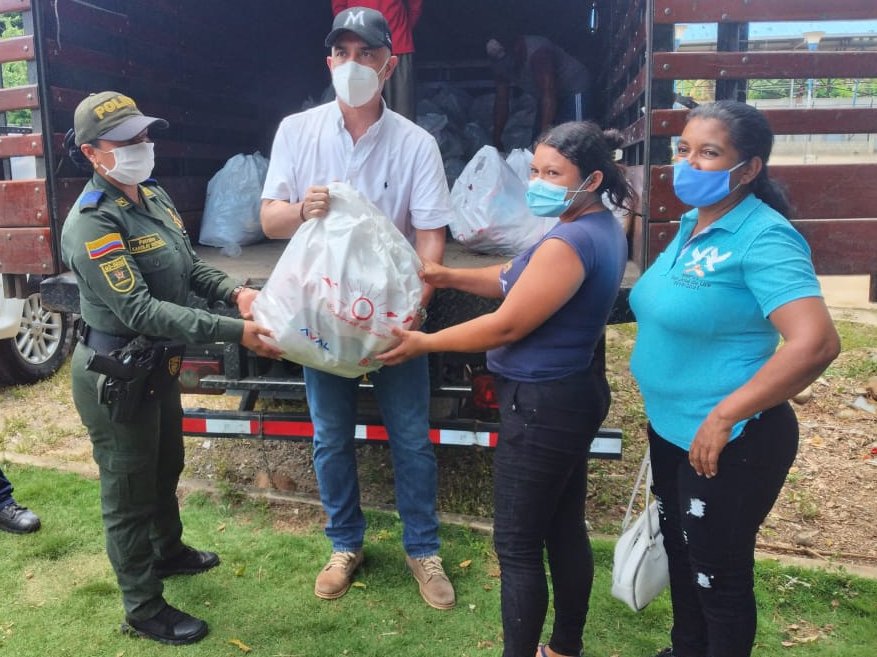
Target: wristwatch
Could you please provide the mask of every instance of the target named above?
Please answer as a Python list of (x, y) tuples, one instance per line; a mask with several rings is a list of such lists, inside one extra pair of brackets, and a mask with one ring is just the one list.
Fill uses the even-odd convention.
[(237, 300), (240, 294), (246, 287), (239, 285), (234, 287), (231, 293), (230, 298), (230, 302), (234, 304), (237, 303)]

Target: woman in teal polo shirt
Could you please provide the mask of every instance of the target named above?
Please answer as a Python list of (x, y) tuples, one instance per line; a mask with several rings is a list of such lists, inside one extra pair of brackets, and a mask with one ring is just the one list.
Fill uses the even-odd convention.
[(678, 198), (695, 209), (683, 215), (678, 234), (632, 290), (630, 301), (639, 325), (631, 366), (645, 400), (654, 484), (668, 558), (673, 611), (672, 646), (659, 653), (660, 657), (747, 657), (751, 653), (756, 624), (753, 578), (755, 536), (776, 499), (798, 448), (797, 420), (787, 400), (810, 384), (839, 353), (839, 339), (821, 295), (806, 242), (787, 220), (790, 208), (782, 192), (769, 177), (767, 164), (774, 138), (764, 115), (751, 106), (733, 101), (721, 101), (694, 108), (678, 142), (673, 186)]

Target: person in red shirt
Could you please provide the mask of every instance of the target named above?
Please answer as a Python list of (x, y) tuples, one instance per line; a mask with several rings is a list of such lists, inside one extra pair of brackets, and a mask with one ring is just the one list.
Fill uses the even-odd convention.
[(398, 63), (392, 76), (384, 87), (383, 94), (388, 106), (394, 111), (413, 121), (416, 117), (414, 91), (414, 49), (413, 31), (422, 13), (423, 0), (332, 0), (333, 16), (350, 7), (364, 7), (374, 9), (382, 13), (389, 26), (392, 40), (392, 54), (398, 57)]

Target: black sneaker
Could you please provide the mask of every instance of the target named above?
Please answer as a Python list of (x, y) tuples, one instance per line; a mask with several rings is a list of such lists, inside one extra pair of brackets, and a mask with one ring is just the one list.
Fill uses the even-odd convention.
[(30, 510), (14, 502), (0, 509), (0, 530), (18, 534), (32, 533), (38, 530), (41, 526), (40, 519)]
[(175, 575), (190, 575), (205, 572), (220, 564), (219, 556), (215, 553), (207, 551), (200, 551), (185, 545), (178, 554), (170, 558), (156, 561), (153, 566), (155, 574), (161, 579)]
[(175, 645), (182, 645), (194, 643), (202, 639), (209, 632), (207, 623), (175, 608), (166, 604), (164, 608), (151, 618), (142, 621), (138, 621), (127, 618), (121, 627), (122, 633), (145, 638), (166, 644)]

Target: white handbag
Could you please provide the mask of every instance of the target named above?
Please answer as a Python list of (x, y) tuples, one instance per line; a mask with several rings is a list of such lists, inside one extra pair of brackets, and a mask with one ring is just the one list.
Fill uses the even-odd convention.
[[(649, 453), (647, 449), (639, 471), (622, 525), (622, 533), (615, 546), (612, 576), (612, 596), (626, 603), (634, 612), (642, 610), (669, 585), (668, 564), (658, 517), (657, 502), (651, 500), (651, 484), (652, 480)], [(644, 478), (645, 480), (645, 511), (631, 524), (632, 508)]]

